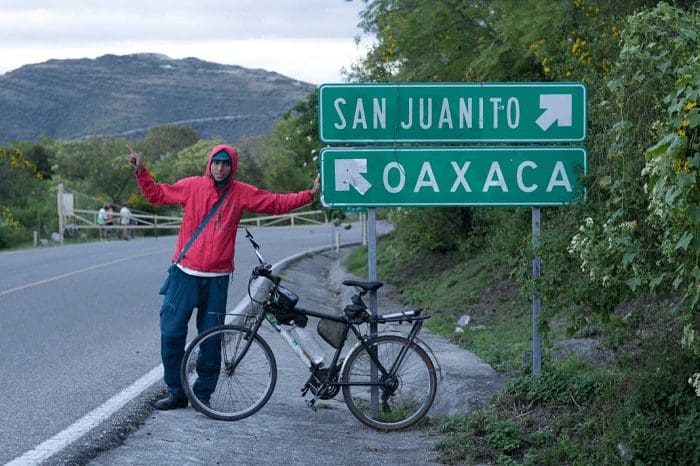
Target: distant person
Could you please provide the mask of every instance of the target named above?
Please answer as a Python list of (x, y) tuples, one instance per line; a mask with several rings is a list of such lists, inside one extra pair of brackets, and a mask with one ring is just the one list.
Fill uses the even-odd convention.
[(99, 209), (97, 216), (98, 233), (101, 241), (107, 240), (107, 229), (106, 225), (107, 219), (107, 209), (108, 205), (106, 204)]
[[(134, 168), (136, 179), (146, 199), (153, 204), (177, 204), (183, 207), (183, 218), (172, 260), (176, 264), (161, 290), (164, 298), (160, 313), (161, 355), (164, 367), (164, 380), (171, 394), (155, 403), (156, 409), (165, 410), (187, 407), (188, 402), (179, 378), (180, 364), (184, 353), (188, 323), (194, 308), (198, 309), (196, 320), (199, 333), (223, 323), (230, 275), (234, 269), (234, 250), (237, 228), (244, 211), (274, 215), (285, 213), (312, 202), (320, 187), (317, 176), (311, 189), (289, 194), (275, 194), (235, 179), (238, 157), (236, 149), (227, 145), (216, 145), (210, 153), (203, 176), (186, 177), (172, 184), (158, 183), (152, 179), (141, 158), (132, 148), (128, 147), (128, 162)], [(195, 395), (206, 404), (216, 387), (220, 363), (218, 348), (200, 353), (202, 365), (198, 365), (199, 380), (194, 385)], [(181, 253), (219, 199), (223, 199), (218, 209), (191, 244), (181, 259)]]
[(130, 209), (128, 208), (126, 204), (122, 204), (120, 211), (120, 223), (122, 228), (121, 237), (126, 240), (130, 239), (130, 235), (131, 229), (127, 227), (131, 224), (132, 216)]
[(107, 238), (111, 238), (112, 232), (112, 227), (114, 219), (114, 214), (113, 209), (111, 205), (107, 204), (105, 208), (106, 212), (105, 221)]

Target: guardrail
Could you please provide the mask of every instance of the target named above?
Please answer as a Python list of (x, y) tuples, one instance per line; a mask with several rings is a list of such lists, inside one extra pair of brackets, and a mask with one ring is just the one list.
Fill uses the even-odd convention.
[[(245, 225), (250, 225), (254, 224), (258, 227), (263, 227), (272, 226), (290, 220), (291, 226), (295, 226), (295, 222), (302, 222), (321, 225), (329, 222), (323, 210), (317, 210), (315, 211), (292, 212), (287, 214), (272, 216), (268, 216), (252, 217), (241, 219), (240, 224)], [(322, 220), (318, 220), (319, 216)]]
[[(131, 213), (129, 224), (121, 224), (121, 216), (117, 211), (114, 214), (110, 224), (97, 224), (98, 211), (86, 209), (73, 209), (73, 216), (65, 218), (65, 232), (71, 236), (82, 230), (94, 230), (102, 228), (117, 230), (146, 230), (179, 229), (183, 217), (140, 213)], [(323, 224), (328, 223), (325, 212), (321, 210), (304, 211), (272, 216), (257, 216), (241, 219), (240, 224), (245, 225), (254, 225), (258, 227), (265, 227), (278, 225), (282, 223), (288, 223), (294, 226), (300, 223)]]

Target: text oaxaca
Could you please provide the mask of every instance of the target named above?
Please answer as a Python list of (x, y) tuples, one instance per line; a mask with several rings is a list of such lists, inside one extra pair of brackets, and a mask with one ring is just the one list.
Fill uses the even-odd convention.
[(586, 171), (586, 155), (583, 149), (571, 148), (442, 148), (364, 149), (357, 150), (328, 148), (322, 151), (322, 173), (324, 177), (324, 200), (327, 204), (362, 205), (474, 205), (558, 205), (570, 202), (583, 191), (579, 179)]

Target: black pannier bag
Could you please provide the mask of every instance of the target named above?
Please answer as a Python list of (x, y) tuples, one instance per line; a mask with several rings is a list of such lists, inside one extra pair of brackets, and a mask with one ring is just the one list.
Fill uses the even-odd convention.
[(341, 347), (343, 343), (343, 337), (345, 326), (345, 324), (327, 319), (320, 319), (317, 326), (317, 333), (321, 336), (323, 340), (336, 349)]
[(295, 309), (295, 306), (300, 298), (292, 291), (279, 285), (273, 292), (271, 298), (273, 312), (279, 323), (289, 325), (293, 322), (296, 326), (303, 327), (307, 326), (308, 318), (306, 315)]

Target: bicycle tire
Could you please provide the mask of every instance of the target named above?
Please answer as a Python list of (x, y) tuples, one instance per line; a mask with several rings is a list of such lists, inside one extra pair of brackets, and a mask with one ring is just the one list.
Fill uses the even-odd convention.
[[(255, 413), (263, 407), (271, 397), (276, 384), (277, 372), (276, 361), (273, 353), (266, 341), (260, 335), (255, 335), (248, 350), (235, 368), (231, 370), (231, 362), (238, 357), (248, 341), (249, 329), (234, 325), (223, 325), (211, 329), (197, 336), (188, 347), (181, 362), (180, 379), (186, 395), (194, 409), (214, 419), (230, 421), (242, 419)], [(212, 363), (208, 366), (202, 361), (197, 362), (203, 352)]]
[(389, 371), (403, 348), (407, 350), (405, 357), (393, 376), (386, 378), (379, 373), (378, 378), (389, 383), (378, 390), (378, 412), (373, 415), (371, 404), (371, 391), (373, 387), (368, 385), (352, 385), (359, 383), (370, 383), (370, 355), (364, 346), (357, 346), (348, 354), (342, 373), (343, 393), (344, 401), (353, 415), (364, 424), (377, 430), (396, 430), (408, 427), (416, 423), (428, 412), (434, 400), (437, 387), (437, 380), (435, 368), (427, 353), (421, 347), (404, 337), (393, 335), (381, 335), (367, 342), (375, 348), (379, 362)]

